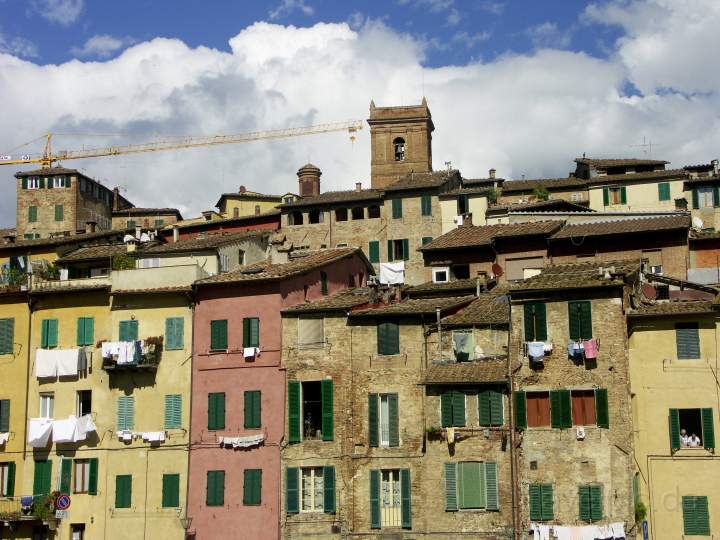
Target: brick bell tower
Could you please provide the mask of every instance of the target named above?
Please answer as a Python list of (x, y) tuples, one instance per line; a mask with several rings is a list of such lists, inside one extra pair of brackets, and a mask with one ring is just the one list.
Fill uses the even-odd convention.
[(371, 138), (371, 187), (381, 188), (412, 172), (432, 172), (432, 134), (434, 126), (426, 100), (424, 96), (420, 105), (385, 107), (377, 107), (372, 100), (370, 104), (370, 116), (367, 121), (370, 126)]

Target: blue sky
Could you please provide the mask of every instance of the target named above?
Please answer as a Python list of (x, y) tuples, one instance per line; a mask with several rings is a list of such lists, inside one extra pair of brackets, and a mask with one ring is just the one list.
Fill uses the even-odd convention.
[[(41, 144), (22, 145), (52, 130), (56, 150), (140, 143), (170, 136), (226, 134), (367, 118), (370, 100), (381, 106), (419, 103), (424, 94), (434, 117), (433, 166), (437, 170), (449, 162), (467, 178), (484, 177), (491, 167), (506, 179), (566, 177), (576, 157), (649, 157), (667, 159), (672, 168), (720, 157), (720, 70), (711, 68), (720, 45), (720, 3), (716, 0), (533, 0), (387, 0), (381, 3), (320, 0), (275, 0), (268, 2), (188, 1), (0, 0), (0, 105), (0, 155), (41, 151)], [(310, 160), (322, 169), (322, 190), (351, 189), (357, 181), (369, 185), (369, 132), (365, 128), (351, 144), (345, 132), (211, 148), (65, 162), (111, 187), (118, 186), (137, 206), (178, 207), (186, 217), (212, 208), (220, 193), (237, 190), (241, 184), (252, 190), (278, 194), (297, 190), (296, 170)], [(14, 167), (0, 167), (0, 228), (15, 221)], [(640, 145), (652, 140), (652, 149)]]

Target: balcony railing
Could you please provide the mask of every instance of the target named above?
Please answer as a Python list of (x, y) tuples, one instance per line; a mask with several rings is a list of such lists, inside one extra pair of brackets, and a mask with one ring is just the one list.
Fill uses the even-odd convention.
[(48, 280), (42, 278), (34, 275), (30, 279), (30, 289), (37, 291), (44, 291), (63, 290), (76, 288), (97, 287), (110, 287), (112, 283), (110, 276), (102, 276), (86, 278), (78, 278), (62, 280), (58, 279)]
[(157, 371), (160, 362), (162, 353), (162, 338), (149, 338), (146, 347), (147, 349), (145, 353), (135, 355), (132, 361), (120, 362), (115, 357), (103, 357), (102, 369), (109, 372), (132, 371)]

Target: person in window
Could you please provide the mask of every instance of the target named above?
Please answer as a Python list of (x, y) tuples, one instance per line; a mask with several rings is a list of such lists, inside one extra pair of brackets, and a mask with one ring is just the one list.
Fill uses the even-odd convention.
[(701, 445), (701, 441), (699, 437), (694, 433), (688, 438), (688, 441), (687, 446), (692, 447), (698, 447)]
[(688, 446), (689, 440), (690, 437), (688, 436), (686, 431), (685, 429), (681, 429), (680, 431), (680, 435), (681, 445), (684, 447)]

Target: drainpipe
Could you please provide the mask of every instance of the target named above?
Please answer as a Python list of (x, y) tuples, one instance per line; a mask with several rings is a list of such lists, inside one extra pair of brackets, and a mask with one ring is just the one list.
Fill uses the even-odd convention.
[[(519, 488), (518, 467), (516, 447), (516, 441), (517, 433), (515, 419), (514, 386), (511, 357), (512, 345), (512, 310), (510, 309), (508, 332), (507, 373), (509, 389), (510, 453), (512, 497), (512, 507), (513, 539), (520, 540), (521, 536), (519, 529), (520, 522), (519, 511)], [(508, 292), (508, 300), (509, 306), (511, 309), (511, 296)]]
[(23, 423), (23, 461), (27, 460), (27, 436), (29, 397), (29, 382), (31, 361), (32, 339), (32, 326), (34, 302), (30, 295), (30, 289), (27, 292), (28, 319), (27, 359), (25, 377), (25, 411)]
[[(188, 402), (188, 410), (190, 414), (188, 424), (188, 463), (186, 479), (185, 510), (185, 518), (188, 517), (190, 479), (191, 469), (192, 428), (192, 417), (193, 385), (194, 380), (193, 373), (194, 369), (195, 335), (195, 310), (196, 304), (195, 299), (190, 298), (191, 324), (191, 358), (190, 391)], [(182, 539), (186, 539), (188, 535), (188, 530), (184, 530)], [(177, 231), (176, 227), (173, 232)]]
[(436, 307), (436, 320), (438, 331), (438, 360), (442, 360), (442, 338), (441, 315), (441, 307)]

